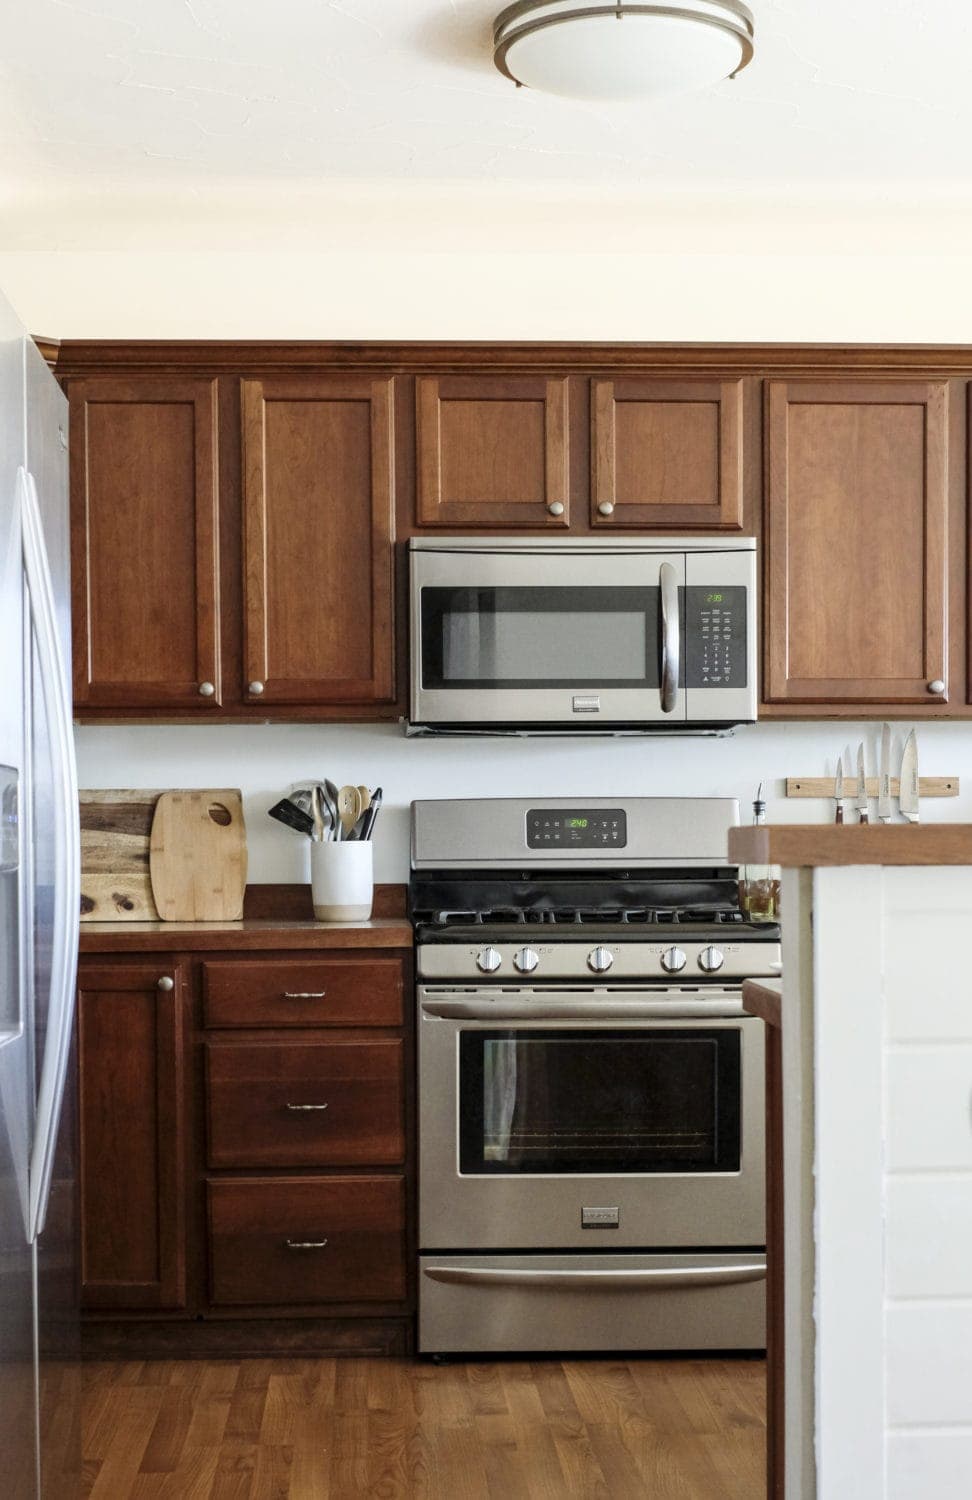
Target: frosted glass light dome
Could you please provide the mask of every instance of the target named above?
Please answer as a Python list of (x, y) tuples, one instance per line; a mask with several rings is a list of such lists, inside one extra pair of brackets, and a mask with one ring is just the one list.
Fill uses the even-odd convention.
[(659, 96), (703, 90), (740, 71), (753, 57), (754, 24), (751, 12), (737, 0), (667, 0), (663, 3), (598, 3), (594, 0), (521, 0), (505, 9), (494, 22), (494, 60), (498, 69), (515, 82), (543, 92), (587, 100), (650, 100)]

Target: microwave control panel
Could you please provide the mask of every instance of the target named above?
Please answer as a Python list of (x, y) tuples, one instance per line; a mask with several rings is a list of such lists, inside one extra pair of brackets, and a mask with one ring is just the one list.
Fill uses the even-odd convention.
[(545, 809), (528, 809), (526, 818), (527, 842), (529, 848), (623, 848), (627, 841), (627, 825), (625, 809)]
[(685, 687), (692, 688), (747, 686), (747, 589), (742, 586), (715, 587), (691, 586), (685, 589)]

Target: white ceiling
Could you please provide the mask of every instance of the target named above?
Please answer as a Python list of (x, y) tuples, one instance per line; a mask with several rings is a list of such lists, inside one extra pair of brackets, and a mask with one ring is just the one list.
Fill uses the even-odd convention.
[(500, 0), (0, 0), (0, 188), (53, 181), (213, 184), (237, 179), (454, 180), (688, 190), (714, 184), (756, 191), (784, 184), (927, 186), (932, 180), (967, 190), (972, 133), (972, 9), (966, 0), (750, 0), (758, 26), (756, 59), (740, 77), (706, 94), (642, 107), (574, 104), (516, 89), (493, 69), (489, 26)]

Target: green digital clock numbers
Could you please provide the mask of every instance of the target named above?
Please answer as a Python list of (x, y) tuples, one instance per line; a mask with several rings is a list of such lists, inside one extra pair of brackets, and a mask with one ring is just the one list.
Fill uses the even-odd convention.
[(721, 593), (710, 593), (705, 596), (705, 602), (711, 604), (718, 603), (722, 603), (724, 599), (724, 595)]
[(565, 821), (568, 828), (585, 829), (589, 826), (589, 820), (586, 818), (569, 818)]

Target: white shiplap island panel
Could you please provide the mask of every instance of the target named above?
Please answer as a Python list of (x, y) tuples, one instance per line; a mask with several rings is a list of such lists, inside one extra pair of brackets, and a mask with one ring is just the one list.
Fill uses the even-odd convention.
[(972, 925), (972, 865), (945, 862), (964, 855), (972, 830), (943, 829), (942, 864), (929, 863), (929, 828), (915, 829), (918, 864), (870, 862), (879, 841), (850, 826), (825, 850), (817, 843), (803, 865), (790, 829), (783, 877), (784, 975), (782, 995), (786, 1252), (786, 1500), (957, 1500), (972, 1494), (972, 983), (960, 957)]

